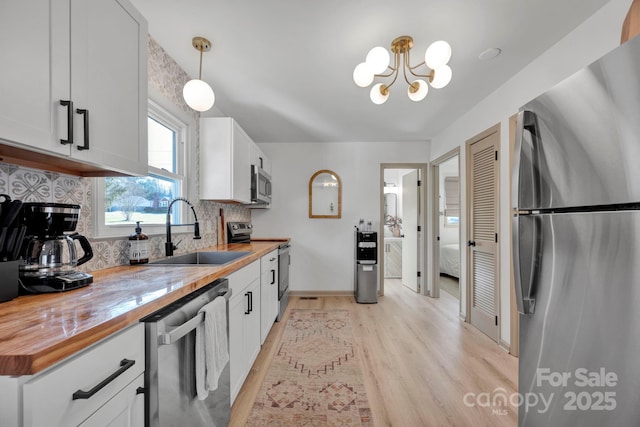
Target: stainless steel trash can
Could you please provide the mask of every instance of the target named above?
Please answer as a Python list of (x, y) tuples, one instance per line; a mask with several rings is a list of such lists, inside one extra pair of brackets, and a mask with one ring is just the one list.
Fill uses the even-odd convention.
[(364, 264), (358, 263), (356, 266), (357, 270), (356, 275), (356, 284), (355, 297), (357, 303), (377, 303), (378, 288), (377, 290), (378, 264)]

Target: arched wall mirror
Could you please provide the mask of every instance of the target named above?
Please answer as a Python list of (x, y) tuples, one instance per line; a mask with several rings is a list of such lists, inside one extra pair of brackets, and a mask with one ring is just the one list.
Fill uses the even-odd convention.
[(320, 170), (313, 175), (309, 182), (309, 218), (341, 218), (341, 200), (342, 190), (340, 177), (335, 172), (328, 170)]

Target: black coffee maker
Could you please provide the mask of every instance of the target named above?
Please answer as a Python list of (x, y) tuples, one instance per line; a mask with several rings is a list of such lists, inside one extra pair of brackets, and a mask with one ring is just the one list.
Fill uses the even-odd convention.
[[(80, 205), (52, 203), (23, 203), (21, 214), (22, 224), (26, 225), (26, 236), (22, 244), (22, 261), (19, 267), (19, 277), (22, 285), (20, 290), (24, 293), (39, 293), (60, 292), (74, 289), (91, 284), (94, 278), (89, 274), (76, 270), (77, 266), (84, 264), (93, 257), (92, 247), (86, 237), (75, 233), (76, 228), (81, 209)], [(78, 258), (75, 242), (79, 244), (84, 254)]]

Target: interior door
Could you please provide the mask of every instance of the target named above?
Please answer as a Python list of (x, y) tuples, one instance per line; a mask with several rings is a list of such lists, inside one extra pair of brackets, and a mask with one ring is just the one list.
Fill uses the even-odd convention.
[(402, 176), (402, 218), (403, 222), (402, 227), (404, 235), (402, 242), (402, 284), (416, 292), (420, 292), (420, 284), (418, 278), (419, 237), (418, 232), (419, 202), (419, 188), (418, 184), (419, 178), (418, 170), (415, 170)]
[(498, 274), (497, 234), (498, 220), (498, 160), (499, 134), (497, 130), (483, 137), (470, 145), (470, 163), (471, 167), (468, 185), (470, 197), (470, 202), (468, 254), (470, 277), (470, 323), (496, 341), (499, 339), (498, 317), (499, 310), (497, 286)]

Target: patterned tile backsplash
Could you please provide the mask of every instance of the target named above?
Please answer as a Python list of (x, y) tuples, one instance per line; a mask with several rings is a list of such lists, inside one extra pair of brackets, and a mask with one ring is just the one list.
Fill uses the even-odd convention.
[[(101, 178), (84, 178), (46, 171), (33, 169), (0, 162), (0, 194), (8, 194), (11, 198), (29, 202), (49, 202), (75, 204), (82, 206), (81, 215), (76, 231), (86, 236), (91, 243), (94, 254), (93, 259), (79, 268), (85, 271), (92, 271), (119, 265), (128, 264), (128, 242), (126, 236), (116, 239), (94, 239), (92, 223), (92, 203), (93, 180)], [(183, 84), (190, 79), (185, 71), (150, 37), (148, 58), (149, 86), (183, 110), (191, 114), (197, 119), (199, 114), (190, 109), (183, 101), (181, 95)], [(241, 205), (194, 200), (198, 197), (190, 193), (190, 201), (194, 204), (201, 226), (202, 240), (193, 240), (187, 232), (179, 251), (190, 251), (217, 244), (216, 218), (223, 207), (226, 221), (251, 221), (251, 211)], [(151, 236), (150, 241), (151, 258), (157, 258), (164, 255), (165, 236)], [(193, 179), (196, 195), (197, 190), (199, 170), (196, 162)], [(181, 234), (174, 233), (176, 241), (182, 238)], [(196, 129), (196, 141), (198, 141), (199, 129)], [(200, 153), (198, 143), (195, 153)]]
[[(84, 178), (22, 167), (0, 162), (0, 193), (25, 202), (48, 202), (74, 204), (82, 206), (80, 219), (76, 231), (88, 237), (95, 256), (86, 264), (79, 268), (85, 271), (91, 271), (119, 265), (128, 264), (128, 242), (126, 236), (116, 239), (94, 239), (92, 223), (92, 202), (93, 180), (98, 178)], [(184, 238), (179, 252), (186, 252), (217, 244), (217, 217), (222, 207), (226, 221), (250, 221), (250, 210), (240, 205), (192, 200), (201, 224), (202, 240), (193, 240), (190, 233), (173, 233), (176, 241)], [(160, 236), (151, 236), (150, 241), (151, 258), (164, 256), (165, 235)]]

